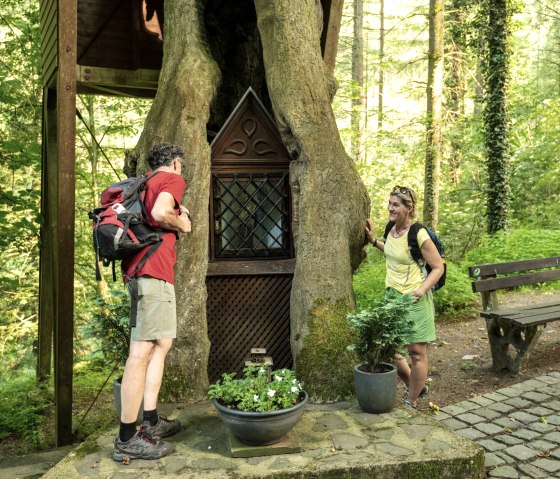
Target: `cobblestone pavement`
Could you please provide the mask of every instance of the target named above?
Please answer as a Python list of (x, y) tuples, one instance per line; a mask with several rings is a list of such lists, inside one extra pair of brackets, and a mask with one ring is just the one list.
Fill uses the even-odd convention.
[(435, 418), (459, 434), (479, 444), (485, 450), (485, 465), (489, 478), (560, 478), (560, 372), (552, 372), (546, 375), (541, 376), (443, 408)]

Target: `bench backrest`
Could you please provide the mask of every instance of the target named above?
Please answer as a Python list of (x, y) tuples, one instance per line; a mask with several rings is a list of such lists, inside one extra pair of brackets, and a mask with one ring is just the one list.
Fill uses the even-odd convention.
[[(469, 267), (469, 276), (477, 280), (471, 283), (473, 292), (482, 292), (530, 284), (535, 284), (560, 279), (560, 256), (555, 257), (541, 258), (503, 263), (487, 264), (477, 265)], [(516, 273), (524, 271), (532, 271), (547, 268), (556, 268), (551, 270), (527, 273), (508, 276), (497, 278), (496, 276), (501, 274)]]

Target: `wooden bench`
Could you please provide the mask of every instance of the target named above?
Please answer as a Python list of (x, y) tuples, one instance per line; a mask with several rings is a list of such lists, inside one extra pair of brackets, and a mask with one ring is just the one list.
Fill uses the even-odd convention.
[[(486, 319), (486, 323), (494, 370), (498, 371), (507, 370), (517, 374), (524, 367), (540, 335), (546, 324), (560, 319), (560, 301), (503, 309), (499, 309), (496, 290), (531, 284), (536, 284), (560, 279), (560, 256), (547, 258), (541, 258), (503, 263), (476, 265), (469, 267), (469, 277), (476, 279), (472, 283), (472, 291), (481, 293), (483, 311), (479, 314)], [(531, 271), (523, 274), (514, 274), (527, 271)]]

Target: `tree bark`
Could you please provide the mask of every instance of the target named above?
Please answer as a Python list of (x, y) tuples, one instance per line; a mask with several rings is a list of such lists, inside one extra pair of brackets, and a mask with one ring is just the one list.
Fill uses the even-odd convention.
[(429, 45), (428, 68), (427, 101), (427, 140), (425, 170), (424, 208), (423, 222), (433, 229), (437, 229), (438, 222), (439, 190), (442, 149), (442, 106), (443, 84), (443, 28), (444, 0), (430, 0), (429, 23)]
[(176, 286), (178, 327), (177, 339), (168, 357), (163, 385), (160, 396), (163, 400), (188, 402), (205, 399), (208, 386), (207, 368), (209, 349), (206, 315), (206, 288), (205, 283), (208, 260), (208, 197), (210, 177), (210, 148), (208, 143), (206, 126), (210, 115), (210, 105), (215, 96), (220, 79), (220, 72), (207, 47), (203, 18), (203, 6), (201, 0), (167, 0), (165, 4), (165, 22), (164, 60), (160, 75), (158, 90), (137, 147), (139, 172), (147, 171), (145, 155), (152, 145), (163, 142), (170, 142), (182, 146), (186, 153), (187, 167), (184, 173), (187, 185), (183, 203), (191, 212), (193, 226), (190, 234), (181, 237), (177, 244)]
[(377, 127), (379, 131), (382, 131), (384, 118), (383, 102), (384, 98), (384, 58), (385, 36), (385, 19), (384, 8), (385, 4), (384, 0), (380, 0), (379, 20), (380, 24), (379, 33), (379, 58), (378, 87), (378, 123)]
[(267, 84), (276, 120), (285, 144), (294, 159), (290, 168), (294, 215), (299, 224), (293, 224), (297, 259), (291, 297), (291, 343), (296, 369), (311, 397), (316, 400), (334, 400), (348, 395), (352, 389), (352, 360), (346, 348), (351, 336), (345, 317), (355, 306), (352, 285), (352, 273), (363, 259), (364, 233), (365, 220), (369, 212), (369, 201), (366, 190), (341, 142), (331, 105), (335, 89), (333, 78), (328, 72), (321, 56), (314, 0), (255, 0), (257, 19), (262, 42)]

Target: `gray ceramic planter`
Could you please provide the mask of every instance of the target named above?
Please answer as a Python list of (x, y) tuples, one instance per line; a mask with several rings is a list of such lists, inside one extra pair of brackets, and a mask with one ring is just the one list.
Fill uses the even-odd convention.
[(374, 373), (363, 371), (361, 364), (354, 367), (355, 392), (360, 408), (364, 411), (370, 413), (383, 413), (391, 411), (394, 406), (397, 394), (397, 370), (394, 365), (386, 363), (381, 363), (389, 369), (388, 372)]
[(277, 411), (263, 412), (247, 412), (229, 408), (226, 407), (214, 400), (214, 405), (218, 411), (226, 427), (244, 443), (249, 445), (260, 446), (274, 444), (278, 442), (293, 428), (300, 418), (308, 399), (307, 393), (303, 392), (304, 396), (303, 400), (299, 403), (290, 408)]

